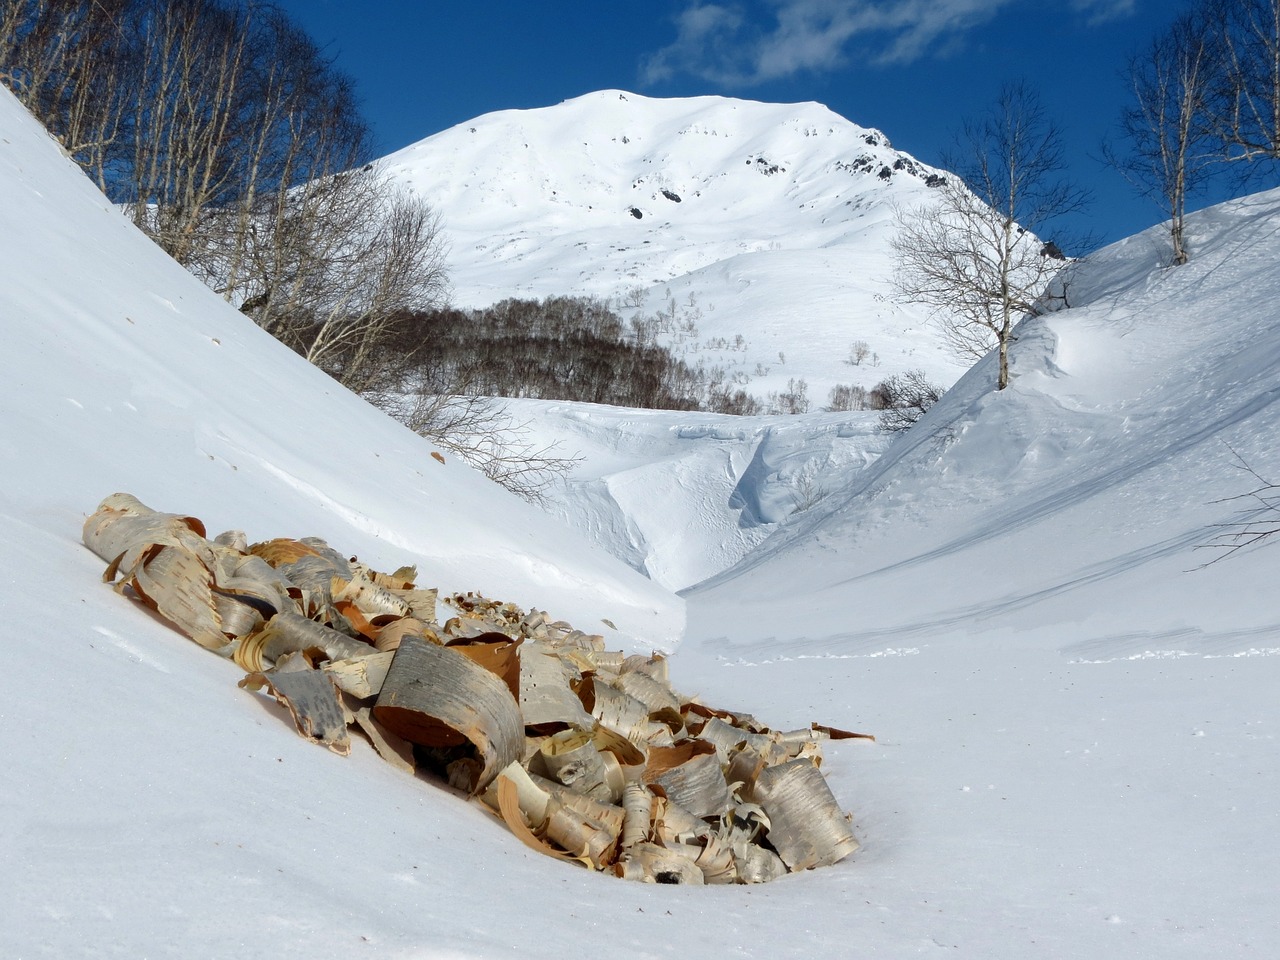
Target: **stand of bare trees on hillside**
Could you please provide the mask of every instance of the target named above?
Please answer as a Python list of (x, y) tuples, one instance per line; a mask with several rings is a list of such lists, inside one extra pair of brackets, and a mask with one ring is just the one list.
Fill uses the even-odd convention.
[(1280, 156), (1280, 0), (1200, 0), (1181, 13), (1145, 47), (1130, 58), (1123, 73), (1132, 94), (1120, 122), (1121, 144), (1108, 143), (1105, 156), (1139, 191), (1153, 199), (1168, 219), (1173, 265), (1185, 263), (1190, 255), (1184, 229), (1188, 200), (1228, 167), (1249, 167), (1243, 181), (1263, 167), (1272, 173)]
[(283, 12), (266, 3), (243, 0), (6, 0), (0, 7), (0, 80), (6, 83), (95, 182), (166, 252), (285, 343), (358, 392), (377, 385), (391, 372), (374, 366), (387, 352), (376, 349), (407, 310), (429, 308), (447, 294), (439, 220), (419, 198), (396, 190), (372, 167), (370, 134), (360, 115), (351, 83)]

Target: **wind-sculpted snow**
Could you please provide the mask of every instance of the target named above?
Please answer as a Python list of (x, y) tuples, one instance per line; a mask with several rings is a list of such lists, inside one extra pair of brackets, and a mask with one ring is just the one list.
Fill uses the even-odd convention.
[[(1238, 510), (1220, 502), (1258, 486), (1240, 467), (1244, 461), (1264, 477), (1280, 477), (1280, 459), (1272, 442), (1280, 422), (1280, 341), (1272, 306), (1280, 297), (1279, 191), (1218, 207), (1193, 219), (1189, 231), (1197, 255), (1186, 268), (1163, 268), (1164, 236), (1158, 228), (1108, 248), (1071, 268), (1062, 278), (1074, 307), (1023, 322), (1012, 352), (1013, 381), (1008, 391), (995, 392), (991, 357), (978, 364), (910, 431), (901, 437), (870, 469), (848, 475), (844, 497), (819, 509), (826, 516), (803, 537), (778, 536), (707, 590), (709, 605), (720, 588), (736, 597), (747, 589), (765, 609), (798, 584), (778, 574), (820, 554), (828, 559), (805, 575), (807, 588), (871, 601), (860, 606), (862, 622), (888, 628), (908, 617), (932, 618), (954, 607), (969, 619), (1036, 629), (1057, 616), (1086, 617), (1072, 595), (1089, 583), (1143, 582), (1153, 575), (1185, 591), (1197, 618), (1212, 614), (1228, 624), (1256, 615), (1239, 591), (1204, 587), (1238, 579), (1219, 568), (1188, 574), (1214, 556), (1192, 550)], [(1137, 589), (1122, 614), (1105, 607), (1097, 616), (1137, 628), (1185, 622), (1189, 611), (1166, 594)], [(1026, 583), (1018, 593), (1041, 601), (1010, 603), (1009, 584)], [(765, 634), (779, 628), (762, 620), (753, 627)], [(1262, 553), (1252, 562), (1270, 565)]]
[(539, 445), (557, 444), (559, 453), (580, 458), (564, 487), (550, 491), (551, 511), (611, 553), (673, 590), (689, 587), (737, 563), (782, 528), (787, 521), (806, 513), (839, 489), (849, 471), (871, 463), (888, 441), (877, 429), (877, 414), (868, 412), (748, 418), (699, 413), (628, 410), (598, 405), (521, 402), (512, 405), (520, 419), (527, 420)]

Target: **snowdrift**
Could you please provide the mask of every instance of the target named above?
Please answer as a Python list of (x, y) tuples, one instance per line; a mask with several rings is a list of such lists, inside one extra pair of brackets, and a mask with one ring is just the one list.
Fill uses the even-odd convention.
[(1100, 657), (1167, 640), (1190, 650), (1244, 651), (1276, 623), (1271, 609), (1256, 602), (1280, 567), (1280, 551), (1257, 553), (1197, 570), (1220, 554), (1199, 547), (1213, 539), (1216, 525), (1238, 522), (1251, 503), (1225, 502), (1259, 485), (1242, 467), (1279, 479), (1280, 328), (1277, 324), (1280, 191), (1271, 191), (1205, 211), (1190, 220), (1194, 260), (1184, 268), (1166, 268), (1165, 230), (1158, 227), (1105, 249), (1068, 269), (1060, 279), (1072, 308), (1026, 321), (1016, 332), (1010, 389), (996, 392), (993, 356), (974, 366), (925, 418), (867, 470), (848, 474), (842, 493), (697, 593), (702, 612), (751, 597), (753, 635), (785, 637), (779, 600), (795, 593), (857, 608), (850, 636), (870, 636), (884, 631), (1011, 630), (1022, 636), (1070, 624)]

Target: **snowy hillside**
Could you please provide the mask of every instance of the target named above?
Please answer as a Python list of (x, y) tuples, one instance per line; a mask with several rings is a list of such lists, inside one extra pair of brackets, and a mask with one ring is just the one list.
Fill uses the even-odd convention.
[[(0, 307), (7, 335), (0, 421), (6, 494), (0, 517), (7, 734), (0, 790), (0, 957), (346, 958), (917, 957), (1170, 959), (1273, 957), (1280, 948), (1277, 737), (1280, 733), (1280, 621), (1274, 600), (1280, 545), (1272, 542), (1200, 570), (1213, 523), (1233, 523), (1256, 479), (1233, 467), (1233, 449), (1263, 476), (1280, 480), (1280, 323), (1280, 191), (1255, 196), (1194, 217), (1191, 264), (1169, 271), (1158, 230), (1115, 245), (1078, 268), (1068, 309), (1025, 325), (1014, 350), (1012, 387), (996, 394), (989, 362), (977, 365), (923, 422), (879, 456), (831, 441), (827, 416), (771, 424), (565, 406), (545, 419), (579, 438), (587, 472), (611, 481), (637, 522), (609, 532), (619, 554), (664, 537), (702, 559), (731, 539), (740, 562), (680, 600), (489, 485), (342, 392), (197, 285), (125, 223), (10, 98), (0, 91)], [(633, 643), (674, 646), (689, 615), (670, 673), (678, 688), (786, 728), (817, 720), (879, 737), (833, 745), (823, 768), (863, 847), (843, 863), (759, 887), (677, 887), (618, 882), (532, 853), (475, 803), (392, 769), (359, 744), (345, 759), (302, 741), (275, 705), (234, 688), (241, 674), (101, 584), (102, 564), (78, 542), (84, 515), (115, 489), (256, 537), (317, 534), (379, 567), (417, 561), (425, 582), (490, 591), (593, 626), (608, 616)], [(759, 546), (729, 527), (782, 510), (782, 488), (760, 475), (793, 476), (798, 464), (819, 463), (827, 490)]]
[[(760, 397), (786, 388), (789, 379), (806, 379), (813, 410), (821, 407), (836, 382), (871, 387), (886, 376), (914, 366), (926, 369), (935, 381), (949, 385), (963, 371), (942, 348), (918, 311), (888, 302), (893, 207), (918, 203), (943, 174), (892, 148), (883, 134), (850, 122), (816, 103), (779, 105), (716, 97), (662, 100), (614, 90), (597, 92), (542, 109), (504, 111), (479, 117), (392, 154), (382, 163), (441, 212), (451, 245), (450, 269), (456, 300), (463, 306), (484, 306), (501, 299), (571, 293), (600, 296), (626, 304), (625, 315), (676, 310), (679, 320), (663, 337), (692, 364), (718, 365), (751, 382), (746, 389)], [(865, 341), (876, 359), (855, 366), (847, 362), (853, 341)]]

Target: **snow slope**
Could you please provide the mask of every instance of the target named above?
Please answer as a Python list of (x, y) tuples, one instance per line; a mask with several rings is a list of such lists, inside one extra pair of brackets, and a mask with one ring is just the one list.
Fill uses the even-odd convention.
[[(344, 760), (301, 741), (275, 707), (234, 688), (239, 674), (100, 584), (101, 563), (77, 543), (83, 515), (115, 488), (259, 537), (316, 532), (377, 566), (416, 560), (444, 586), (483, 587), (577, 620), (624, 616), (634, 637), (678, 634), (681, 608), (668, 594), (497, 492), (337, 390), (188, 279), (122, 222), (5, 93), (0, 93), (0, 299), (8, 361), (0, 398), (7, 499), (0, 513), (6, 742), (0, 801), (0, 956), (11, 957), (797, 957), (1271, 957), (1280, 947), (1277, 731), (1280, 631), (1273, 596), (1280, 551), (1273, 543), (1197, 571), (1209, 525), (1231, 519), (1254, 480), (1234, 468), (1224, 440), (1264, 476), (1280, 476), (1276, 447), (1280, 193), (1263, 194), (1195, 217), (1191, 264), (1165, 271), (1157, 232), (1103, 250), (1071, 283), (1072, 308), (1021, 330), (1011, 389), (995, 394), (990, 364), (976, 366), (919, 426), (873, 461), (852, 457), (826, 474), (842, 482), (717, 579), (687, 592), (688, 630), (671, 667), (677, 687), (785, 726), (816, 720), (877, 733), (879, 741), (834, 744), (824, 768), (864, 847), (845, 863), (757, 888), (684, 888), (621, 883), (536, 856), (473, 804), (392, 770), (361, 748)], [(700, 554), (724, 523), (689, 523), (715, 455), (682, 452), (692, 420), (638, 414), (610, 461), (610, 421), (596, 408), (574, 409), (600, 476), (638, 466), (646, 432), (657, 466), (676, 456), (682, 483), (661, 485), (661, 465), (628, 490), (645, 535), (682, 537)], [(723, 423), (704, 421), (707, 445), (725, 444)]]
[[(1158, 227), (1102, 251), (1067, 276), (1073, 308), (1025, 323), (1018, 332), (1010, 389), (994, 392), (994, 357), (982, 362), (868, 470), (849, 477), (842, 502), (827, 502), (730, 571), (688, 593), (695, 647), (684, 656), (708, 680), (723, 671), (747, 694), (802, 688), (818, 703), (846, 703), (861, 725), (886, 735), (856, 787), (864, 829), (877, 838), (860, 865), (869, 871), (849, 940), (893, 925), (922, 933), (918, 946), (958, 947), (971, 956), (1264, 956), (1280, 948), (1280, 911), (1271, 895), (1280, 877), (1277, 825), (1280, 623), (1275, 601), (1280, 545), (1273, 542), (1204, 567), (1221, 552), (1197, 547), (1254, 515), (1245, 494), (1259, 486), (1240, 461), (1267, 479), (1280, 480), (1280, 324), (1280, 190), (1203, 211), (1190, 221), (1193, 261), (1167, 270), (1168, 247)], [(902, 942), (885, 954), (910, 955)]]
[[(894, 149), (881, 132), (856, 125), (816, 103), (770, 104), (720, 97), (657, 99), (608, 89), (545, 108), (491, 113), (452, 128), (383, 158), (384, 169), (426, 198), (444, 217), (455, 297), (463, 306), (484, 306), (505, 298), (576, 294), (614, 299), (626, 315), (675, 310), (679, 320), (662, 338), (687, 359), (751, 380), (747, 390), (762, 398), (804, 377), (815, 411), (837, 382), (871, 387), (890, 374), (918, 366), (948, 386), (963, 370), (940, 345), (920, 312), (888, 301), (892, 268), (887, 249), (895, 205), (910, 206), (929, 196), (931, 179), (945, 175)], [(853, 341), (865, 340), (877, 359), (855, 366), (846, 362)]]

